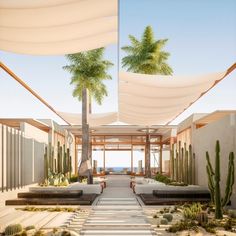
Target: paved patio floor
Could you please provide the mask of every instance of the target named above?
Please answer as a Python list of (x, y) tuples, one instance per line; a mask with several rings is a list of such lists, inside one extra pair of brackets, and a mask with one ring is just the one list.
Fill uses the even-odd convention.
[(27, 191), (27, 188), (2, 194), (3, 197), (1, 202), (0, 211), (0, 230), (2, 230), (8, 225), (14, 223), (19, 223), (25, 226), (34, 225), (38, 228), (45, 229), (52, 229), (55, 227), (67, 228), (75, 231), (83, 235), (156, 235), (148, 221), (146, 215), (145, 215), (138, 199), (129, 186), (130, 182), (130, 177), (125, 175), (113, 175), (108, 176), (107, 187), (104, 191), (95, 201), (93, 206), (85, 206), (80, 208), (84, 211), (76, 213), (50, 212), (28, 212), (16, 210), (14, 206), (3, 206), (5, 199), (14, 198), (19, 191)]

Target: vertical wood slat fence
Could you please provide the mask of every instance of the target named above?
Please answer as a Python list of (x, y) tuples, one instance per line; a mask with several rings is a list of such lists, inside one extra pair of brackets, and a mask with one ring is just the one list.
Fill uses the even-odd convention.
[(8, 191), (23, 187), (23, 186), (35, 183), (42, 182), (44, 177), (44, 150), (46, 144), (39, 142), (34, 139), (25, 137), (24, 133), (16, 129), (0, 124), (0, 192)]

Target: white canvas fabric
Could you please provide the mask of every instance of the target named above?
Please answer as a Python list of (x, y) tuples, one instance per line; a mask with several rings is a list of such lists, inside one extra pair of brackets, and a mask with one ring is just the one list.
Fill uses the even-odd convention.
[(225, 77), (227, 71), (214, 73), (208, 75), (192, 76), (171, 76), (149, 75), (124, 72), (120, 72), (119, 79), (119, 117), (120, 121), (130, 124), (139, 125), (164, 125), (172, 120), (187, 108), (207, 91), (215, 85), (219, 81)]
[[(190, 76), (170, 76), (148, 75), (124, 72), (120, 72), (119, 77), (118, 112), (91, 114), (88, 115), (88, 121), (91, 126), (107, 125), (117, 121), (132, 125), (152, 126), (153, 125), (166, 125), (185, 110), (220, 81), (233, 71), (236, 69), (236, 63), (227, 70), (227, 71), (209, 74), (208, 75)], [(72, 113), (58, 112), (66, 121), (73, 125), (81, 125), (82, 120), (81, 118), (81, 114)]]
[(117, 0), (46, 0), (20, 0), (0, 0), (0, 50), (10, 51), (17, 53), (40, 55), (61, 55), (94, 49), (105, 46), (117, 42)]
[[(110, 124), (117, 121), (117, 113), (115, 112), (112, 112), (108, 113), (102, 113), (92, 114), (88, 114), (88, 121), (89, 125), (93, 126), (97, 126)], [(72, 125), (81, 125), (82, 123), (82, 118), (81, 114), (77, 113), (70, 113), (62, 112), (58, 112), (62, 117)]]

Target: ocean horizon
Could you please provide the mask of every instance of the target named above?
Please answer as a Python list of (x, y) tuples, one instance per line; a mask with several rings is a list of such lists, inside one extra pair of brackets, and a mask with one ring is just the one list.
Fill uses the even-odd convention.
[[(112, 171), (116, 172), (120, 172), (124, 170), (131, 171), (131, 167), (114, 167), (110, 166), (112, 167), (106, 167), (106, 170), (110, 170), (110, 172), (112, 168)], [(103, 167), (97, 167), (97, 170), (103, 169)], [(133, 167), (134, 170), (137, 170), (139, 168), (137, 167)]]

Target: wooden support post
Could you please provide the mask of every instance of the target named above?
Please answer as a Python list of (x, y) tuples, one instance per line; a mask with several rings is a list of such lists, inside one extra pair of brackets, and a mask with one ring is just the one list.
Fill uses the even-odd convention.
[(160, 171), (161, 175), (163, 171), (162, 168), (162, 153), (163, 149), (162, 151), (163, 146), (162, 141), (162, 136), (160, 139), (161, 143), (160, 144), (160, 152), (159, 159), (159, 163), (160, 167), (159, 165)]
[(149, 178), (151, 177), (150, 158), (150, 134), (147, 134), (146, 137), (145, 153), (145, 176)]
[(105, 166), (106, 168), (105, 159), (105, 145), (103, 145), (103, 170), (105, 174)]
[(133, 172), (133, 145), (131, 143), (131, 175)]

